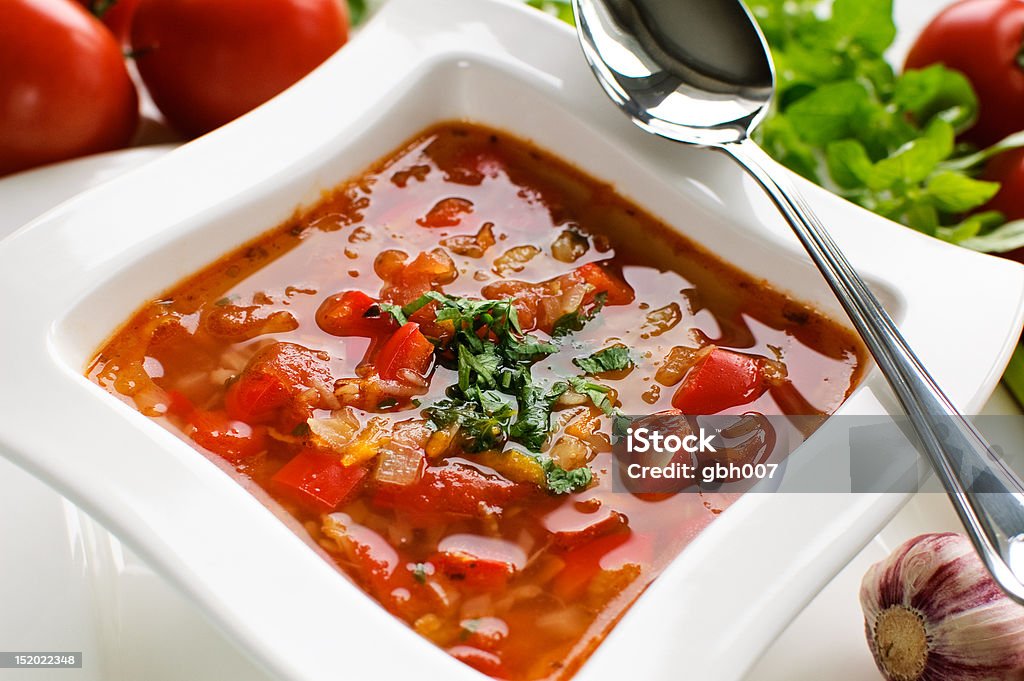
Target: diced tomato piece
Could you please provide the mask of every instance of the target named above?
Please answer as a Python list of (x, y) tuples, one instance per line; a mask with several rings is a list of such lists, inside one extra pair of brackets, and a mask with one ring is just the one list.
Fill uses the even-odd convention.
[(331, 512), (354, 495), (367, 474), (366, 468), (362, 466), (344, 466), (336, 457), (320, 453), (315, 450), (307, 449), (298, 454), (275, 474), (271, 481), (280, 492), (311, 511), (323, 513)]
[(483, 674), (496, 679), (506, 678), (507, 673), (498, 654), (467, 645), (457, 645), (447, 649), (447, 653), (459, 661), (472, 667)]
[(430, 368), (435, 348), (433, 344), (420, 332), (418, 323), (408, 322), (399, 329), (384, 343), (373, 362), (380, 377), (386, 380), (398, 379), (402, 370), (410, 370), (422, 376), (426, 375)]
[[(430, 251), (421, 252), (410, 262), (397, 269), (388, 277), (380, 295), (381, 300), (400, 305), (405, 305), (415, 300), (428, 291), (455, 280), (458, 274), (455, 264), (444, 249), (437, 248)], [(413, 316), (414, 321), (433, 320), (433, 304), (422, 309)]]
[(765, 378), (763, 363), (759, 358), (719, 348), (715, 348), (689, 371), (672, 398), (672, 406), (688, 415), (711, 415), (752, 402), (761, 396), (769, 386)]
[(512, 501), (526, 497), (534, 487), (527, 483), (515, 483), (498, 476), (487, 475), (468, 465), (455, 462), (443, 467), (431, 467), (426, 469), (418, 482), (399, 491), (383, 488), (378, 490), (373, 499), (375, 505), (386, 508), (394, 508), (409, 512), (428, 514), (451, 513), (461, 515), (478, 515), (482, 505), (500, 508)]
[(397, 326), (393, 316), (380, 312), (377, 301), (360, 291), (352, 290), (330, 296), (321, 304), (316, 314), (316, 322), (321, 329), (330, 334), (343, 337), (363, 337), (374, 338), (392, 332)]
[(277, 422), (285, 428), (291, 428), (308, 418), (312, 409), (318, 406), (315, 398), (313, 403), (300, 403), (295, 399), (312, 389), (330, 387), (333, 381), (327, 359), (321, 354), (296, 344), (279, 342), (265, 348), (253, 356), (239, 377), (228, 389), (225, 396), (225, 407), (229, 416), (252, 424)]
[(232, 462), (239, 462), (253, 457), (266, 450), (267, 434), (265, 427), (253, 427), (244, 422), (232, 419), (223, 411), (208, 411), (196, 409), (187, 396), (176, 390), (170, 390), (168, 394), (169, 400), (168, 413), (185, 421), (184, 431), (199, 446)]
[(443, 199), (433, 206), (425, 216), (416, 220), (417, 224), (424, 227), (433, 228), (453, 227), (459, 225), (462, 219), (461, 215), (473, 213), (473, 202), (462, 198), (453, 197)]
[(240, 343), (264, 334), (289, 332), (298, 328), (298, 322), (292, 314), (285, 310), (273, 310), (271, 306), (257, 305), (242, 306), (230, 304), (207, 306), (202, 316), (202, 330), (219, 340)]
[(429, 560), (436, 568), (450, 579), (463, 583), (468, 587), (492, 591), (504, 588), (508, 581), (526, 562), (526, 555), (519, 546), (501, 539), (462, 534), (445, 537), (439, 544), (439, 551)]
[(460, 552), (445, 552), (434, 556), (431, 561), (438, 569), (450, 579), (464, 583), (467, 587), (488, 590), (496, 590), (504, 587), (514, 572), (513, 568), (505, 562), (480, 558), (471, 554)]
[(636, 298), (633, 290), (626, 282), (603, 266), (596, 263), (588, 263), (575, 270), (587, 283), (594, 287), (594, 295), (606, 293), (606, 305), (628, 305)]
[(481, 292), (487, 299), (513, 299), (517, 312), (521, 327), (526, 330), (537, 328), (549, 333), (562, 317), (592, 306), (598, 292), (594, 287), (588, 284), (581, 275), (574, 271), (545, 281), (534, 283), (510, 280), (501, 280), (487, 285)]
[(585, 544), (603, 536), (629, 531), (629, 522), (625, 515), (604, 504), (594, 513), (584, 513), (578, 510), (572, 505), (562, 505), (544, 517), (543, 522), (546, 529), (551, 533), (553, 546), (564, 549), (571, 549)]
[(196, 444), (232, 462), (238, 462), (254, 457), (267, 449), (267, 435), (266, 428), (261, 426), (251, 426), (243, 421), (231, 419), (224, 411), (213, 411), (193, 410), (189, 418), (189, 423), (186, 431)]

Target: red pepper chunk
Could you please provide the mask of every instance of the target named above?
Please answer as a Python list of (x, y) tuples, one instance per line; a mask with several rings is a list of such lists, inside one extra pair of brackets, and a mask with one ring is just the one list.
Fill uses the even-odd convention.
[(688, 415), (711, 415), (752, 402), (761, 396), (769, 386), (765, 378), (763, 362), (758, 358), (716, 347), (694, 367), (688, 373), (674, 395), (672, 401), (673, 407)]
[(469, 214), (473, 212), (473, 202), (462, 198), (454, 197), (441, 199), (425, 216), (416, 220), (418, 225), (429, 228), (436, 228), (453, 227), (459, 225), (464, 214)]
[(594, 295), (605, 293), (607, 305), (629, 305), (635, 298), (635, 294), (632, 288), (618, 276), (612, 273), (608, 269), (597, 263), (589, 263), (580, 267), (576, 271), (587, 283), (594, 287)]
[(380, 313), (378, 307), (376, 315), (371, 313), (378, 304), (373, 298), (360, 291), (352, 290), (330, 296), (322, 303), (316, 313), (316, 322), (321, 329), (330, 334), (341, 337), (361, 337), (374, 338), (391, 332), (396, 326), (394, 318), (390, 315)]
[(374, 505), (381, 508), (395, 508), (407, 513), (418, 514), (428, 519), (438, 514), (478, 515), (482, 506), (500, 508), (529, 494), (534, 487), (525, 483), (515, 483), (495, 475), (487, 475), (468, 465), (454, 462), (442, 468), (428, 467), (419, 480), (414, 484), (396, 491), (382, 487), (377, 490), (373, 498)]
[(401, 370), (410, 370), (422, 376), (426, 375), (429, 371), (435, 348), (433, 344), (420, 332), (418, 323), (408, 322), (392, 335), (381, 348), (374, 361), (379, 376), (386, 380), (394, 380), (400, 378)]
[(228, 416), (252, 424), (277, 422), (280, 426), (290, 429), (307, 418), (316, 404), (298, 403), (297, 398), (311, 389), (330, 387), (333, 383), (327, 359), (323, 355), (296, 344), (279, 342), (265, 348), (254, 355), (236, 381), (230, 385), (225, 395), (225, 405)]
[[(458, 274), (454, 261), (442, 247), (418, 254), (411, 262), (405, 263), (403, 253), (398, 260), (395, 255), (386, 259), (378, 271), (376, 263), (374, 268), (385, 283), (380, 292), (380, 299), (386, 302), (402, 305), (412, 302), (428, 291), (454, 281)], [(414, 315), (417, 320), (434, 318), (427, 306)]]
[(470, 588), (494, 591), (504, 588), (510, 578), (525, 565), (527, 556), (517, 545), (501, 539), (463, 534), (447, 536), (438, 544), (439, 552), (429, 559), (435, 568), (452, 580), (460, 582)]
[(197, 445), (234, 463), (252, 458), (266, 450), (267, 442), (267, 433), (265, 428), (261, 426), (254, 427), (242, 421), (231, 419), (223, 410), (209, 411), (196, 409), (188, 398), (179, 391), (173, 390), (169, 392), (170, 403), (167, 412), (186, 421), (184, 431)]
[(468, 587), (491, 591), (503, 588), (514, 571), (511, 566), (504, 562), (486, 559), (462, 552), (447, 552), (435, 555), (430, 561), (444, 574), (450, 579), (461, 582)]
[(189, 426), (186, 430), (196, 444), (234, 463), (252, 458), (266, 450), (267, 442), (266, 428), (259, 426), (252, 426), (242, 421), (230, 419), (224, 411), (210, 411), (194, 410), (189, 420)]
[(557, 508), (544, 517), (543, 522), (551, 537), (551, 542), (554, 547), (565, 550), (576, 548), (602, 537), (618, 533), (629, 533), (629, 521), (625, 515), (603, 504), (597, 511), (590, 513), (582, 513), (573, 505), (565, 505)]
[(368, 472), (361, 466), (345, 466), (335, 457), (307, 449), (299, 453), (272, 477), (271, 482), (280, 492), (309, 510), (320, 513), (327, 513), (333, 511), (355, 494)]

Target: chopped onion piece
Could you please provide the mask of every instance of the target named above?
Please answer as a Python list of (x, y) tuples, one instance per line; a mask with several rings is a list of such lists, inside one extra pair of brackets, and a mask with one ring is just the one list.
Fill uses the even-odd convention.
[(551, 252), (553, 257), (557, 260), (564, 263), (573, 263), (581, 257), (588, 251), (590, 246), (587, 237), (572, 230), (563, 230), (551, 247)]
[(572, 470), (583, 467), (593, 459), (595, 454), (592, 447), (586, 442), (571, 435), (564, 435), (552, 446), (549, 455), (553, 461), (565, 470)]
[(531, 245), (525, 245), (512, 248), (507, 251), (495, 260), (493, 269), (496, 274), (503, 277), (511, 273), (519, 272), (523, 270), (528, 262), (541, 253), (538, 247)]
[(641, 328), (641, 333), (643, 338), (654, 337), (664, 334), (679, 324), (682, 319), (682, 312), (678, 303), (673, 302), (666, 306), (652, 311), (647, 314), (645, 322)]
[(589, 402), (590, 398), (584, 394), (576, 392), (572, 390), (567, 390), (556, 398), (555, 406), (559, 408), (580, 406)]
[(350, 408), (343, 408), (332, 413), (329, 418), (309, 418), (307, 422), (314, 439), (317, 443), (327, 449), (339, 451), (352, 441), (360, 425), (358, 419)]
[(405, 447), (400, 447), (393, 444), (381, 451), (375, 474), (376, 481), (383, 484), (389, 484), (403, 487), (413, 484), (418, 481), (422, 473), (424, 461), (424, 454), (420, 451)]
[(698, 349), (681, 346), (677, 346), (672, 349), (655, 375), (656, 381), (665, 386), (672, 386), (680, 382), (691, 368), (701, 359), (713, 350), (715, 346), (709, 346)]

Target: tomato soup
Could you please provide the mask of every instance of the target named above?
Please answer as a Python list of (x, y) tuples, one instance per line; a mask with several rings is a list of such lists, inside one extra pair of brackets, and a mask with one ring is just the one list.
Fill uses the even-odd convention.
[(230, 472), (277, 512), (291, 516), (311, 545), (388, 611), (454, 657), (497, 679), (566, 679), (578, 669), (622, 614), (688, 542), (728, 506), (730, 498), (709, 493), (636, 495), (611, 489), (613, 421), (618, 414), (829, 414), (843, 402), (860, 378), (864, 353), (846, 329), (727, 265), (729, 253), (708, 254), (684, 239), (686, 215), (671, 229), (603, 184), (529, 144), (502, 132), (463, 122), (431, 127), (361, 176), (324, 195), (320, 202), (185, 280), (143, 307), (102, 347), (87, 371), (92, 381), (159, 422)]

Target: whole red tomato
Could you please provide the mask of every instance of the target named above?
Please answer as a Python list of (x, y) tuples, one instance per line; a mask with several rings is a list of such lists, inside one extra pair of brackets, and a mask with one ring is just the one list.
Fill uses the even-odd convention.
[(1015, 220), (1024, 219), (1024, 149), (1016, 149), (999, 154), (991, 159), (986, 166), (982, 176), (983, 179), (1001, 183), (1000, 189), (996, 196), (981, 210), (997, 210), (1004, 214), (1007, 220)]
[(155, 103), (174, 127), (189, 135), (200, 135), (233, 120), (276, 95), (306, 75), (345, 43), (348, 30), (347, 13), (339, 0), (140, 0), (132, 26), (131, 42), (138, 69)]
[(134, 133), (138, 118), (138, 105), (136, 91), (125, 67), (120, 47), (108, 31), (82, 8), (68, 0), (0, 0), (0, 175), (70, 158), (126, 146)]
[(99, 18), (110, 30), (119, 41), (124, 43), (128, 41), (133, 14), (138, 4), (138, 0), (79, 0), (77, 1)]
[(974, 126), (963, 135), (964, 139), (980, 146), (988, 146), (1014, 132), (1024, 129), (1024, 71), (1020, 62), (1024, 29), (1024, 3), (1020, 0), (962, 0), (941, 12), (922, 32), (908, 55), (905, 65), (907, 69), (921, 68), (937, 63), (962, 72), (974, 86), (979, 98), (979, 117)]
[[(999, 154), (988, 163), (982, 176), (983, 179), (1001, 183), (1000, 191), (980, 210), (997, 210), (1004, 214), (1007, 220), (1024, 220), (1024, 149), (1016, 149)], [(1001, 254), (1005, 257), (1024, 263), (1024, 248)]]

